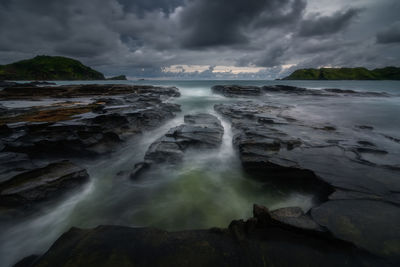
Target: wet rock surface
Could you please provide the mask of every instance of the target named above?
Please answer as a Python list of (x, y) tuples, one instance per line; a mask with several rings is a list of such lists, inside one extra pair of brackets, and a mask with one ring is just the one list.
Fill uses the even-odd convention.
[[(127, 137), (140, 133), (158, 126), (166, 120), (174, 117), (174, 112), (180, 111), (179, 105), (163, 102), (171, 96), (178, 96), (179, 93), (176, 88), (161, 88), (146, 86), (142, 88), (134, 86), (122, 86), (122, 89), (113, 85), (96, 86), (79, 86), (67, 87), (69, 86), (51, 87), (55, 91), (67, 92), (72, 96), (91, 95), (98, 96), (87, 103), (75, 102), (66, 102), (51, 106), (9, 109), (0, 116), (0, 123), (4, 129), (4, 134), (2, 140), (3, 151), (9, 152), (26, 153), (33, 157), (40, 157), (59, 154), (63, 155), (82, 156), (98, 155), (109, 151)], [(104, 98), (103, 95), (123, 94), (114, 98)], [(59, 97), (59, 93), (53, 92), (49, 95)], [(40, 93), (34, 93), (35, 97), (43, 97)], [(9, 91), (13, 93), (18, 88), (13, 88)], [(48, 90), (42, 88), (34, 90)], [(0, 96), (1, 101), (5, 99)]]
[(312, 187), (317, 186), (319, 191), (328, 192), (331, 190), (329, 185), (318, 177), (314, 172), (302, 166), (298, 162), (280, 154), (281, 151), (290, 151), (298, 147), (304, 146), (304, 141), (300, 138), (291, 136), (283, 131), (273, 127), (273, 125), (289, 125), (288, 121), (277, 116), (280, 110), (278, 107), (266, 105), (260, 105), (250, 102), (241, 102), (237, 104), (222, 104), (214, 106), (215, 110), (231, 119), (234, 130), (233, 144), (237, 147), (244, 170), (256, 178), (263, 181), (273, 180), (282, 183), (292, 183), (306, 185)]
[(184, 115), (184, 124), (178, 126), (170, 129), (166, 134), (151, 144), (144, 157), (145, 161), (136, 165), (135, 168), (131, 174), (131, 178), (137, 179), (144, 169), (148, 169), (150, 164), (157, 163), (175, 163), (180, 162), (183, 158), (185, 151), (190, 148), (217, 148), (221, 143), (224, 130), (218, 118), (209, 114)]
[(117, 226), (102, 226), (86, 230), (73, 228), (61, 236), (43, 256), (38, 257), (32, 256), (21, 261), (18, 266), (65, 266), (69, 265), (80, 266), (114, 266), (123, 264), (125, 266), (323, 266), (391, 266), (389, 262), (383, 260), (353, 246), (347, 242), (331, 238), (323, 233), (308, 230), (298, 229), (274, 219), (272, 215), (265, 207), (254, 205), (253, 217), (246, 221), (232, 221), (227, 229), (214, 228), (207, 230), (193, 230), (177, 232), (168, 232), (152, 228), (133, 228)]
[(56, 86), (46, 87), (47, 86), (40, 87), (30, 84), (25, 85), (15, 85), (11, 87), (7, 87), (0, 91), (0, 99), (16, 99), (20, 100), (27, 99), (32, 100), (32, 99), (55, 98), (72, 98), (77, 97), (100, 96), (110, 96), (130, 94), (152, 94), (165, 95), (171, 97), (176, 97), (180, 96), (179, 90), (174, 87), (159, 87), (140, 85), (106, 84), (69, 85)]
[[(78, 167), (72, 163), (60, 160), (68, 159), (76, 162), (82, 158), (89, 159), (94, 156), (99, 157), (112, 152), (126, 140), (144, 132), (159, 126), (165, 121), (174, 117), (176, 112), (180, 111), (179, 105), (166, 102), (171, 97), (176, 97), (180, 95), (177, 88), (168, 88), (148, 86), (113, 85), (74, 85), (68, 86), (38, 87), (36, 82), (27, 84), (8, 84), (6, 88), (0, 91), (0, 101), (6, 105), (11, 98), (20, 101), (37, 101), (37, 105), (25, 107), (11, 107), (3, 106), (0, 116), (0, 169), (1, 207), (6, 208), (21, 208), (26, 209), (51, 199), (56, 199), (64, 190), (68, 191), (79, 186), (89, 179), (85, 170)], [(53, 104), (49, 104), (43, 99), (58, 100)], [(68, 101), (58, 99), (69, 97)]]
[(400, 245), (400, 226), (398, 222), (400, 221), (400, 208), (391, 204), (386, 202), (361, 199), (349, 199), (341, 200), (329, 201), (318, 207), (312, 209), (311, 214), (314, 220), (320, 225), (324, 226), (338, 238), (351, 242), (379, 256), (390, 259), (394, 262), (400, 262), (400, 255), (399, 251)]
[(256, 86), (247, 86), (227, 85), (217, 85), (212, 87), (212, 91), (215, 93), (220, 94), (231, 97), (236, 95), (247, 95), (256, 96), (261, 95), (261, 88)]
[[(371, 137), (380, 136), (392, 145), (398, 145), (396, 136), (380, 133), (371, 125), (354, 125), (351, 133), (355, 138), (349, 139), (349, 133), (339, 125), (327, 123), (313, 123), (293, 114), (291, 106), (267, 101), (269, 94), (283, 94), (305, 96), (335, 96), (380, 97), (386, 94), (336, 89), (315, 90), (288, 86), (222, 86), (213, 88), (214, 92), (230, 97), (249, 97), (253, 100), (215, 105), (215, 110), (230, 120), (234, 136), (232, 141), (247, 175), (260, 181), (266, 186), (277, 184), (315, 193), (314, 208), (308, 211), (295, 206), (271, 211), (262, 206), (254, 205), (253, 217), (247, 220), (232, 221), (227, 229), (194, 230), (170, 232), (149, 228), (134, 228), (115, 226), (102, 226), (86, 230), (74, 228), (62, 235), (44, 255), (24, 258), (17, 266), (396, 266), (400, 263), (399, 209), (400, 199), (399, 167), (391, 151)], [(92, 86), (78, 86), (70, 89), (62, 88), (57, 92), (49, 88), (39, 93), (40, 98), (59, 97), (93, 97), (95, 87), (101, 95), (84, 104), (71, 103), (42, 108), (1, 108), (6, 116), (0, 117), (0, 165), (8, 168), (1, 176), (0, 193), (7, 207), (24, 207), (53, 198), (60, 188), (79, 187), (74, 178), (63, 180), (63, 173), (81, 173), (81, 181), (88, 180), (78, 166), (57, 169), (54, 165), (68, 163), (58, 162), (43, 166), (36, 159), (46, 158), (53, 161), (59, 151), (74, 158), (83, 156), (104, 155), (130, 137), (156, 127), (179, 111), (179, 106), (164, 101), (178, 95), (175, 89), (164, 90), (153, 87), (116, 86), (111, 88)], [(212, 149), (220, 145), (224, 131), (220, 121), (210, 114), (185, 115), (183, 124), (173, 128), (150, 145), (142, 162), (137, 163), (130, 175), (134, 180), (157, 165), (165, 164), (173, 167), (184, 159), (185, 155), (191, 148)], [(32, 87), (18, 87), (17, 92), (5, 89), (4, 99), (26, 99)]]
[(64, 193), (73, 189), (89, 181), (89, 176), (86, 170), (68, 161), (61, 161), (59, 162), (52, 163), (44, 167), (21, 173), (2, 183), (0, 183), (0, 205), (2, 209), (7, 208), (28, 208), (33, 205), (60, 197)]
[(351, 90), (335, 89), (324, 89), (318, 90), (285, 85), (280, 85), (264, 86), (260, 87), (256, 86), (229, 85), (216, 85), (212, 87), (212, 92), (217, 94), (221, 94), (228, 97), (243, 96), (258, 96), (270, 93), (276, 93), (297, 95), (322, 96), (344, 96), (348, 95), (353, 96), (363, 96), (370, 97), (389, 96), (385, 93), (375, 92), (363, 92)]
[[(307, 214), (302, 214), (300, 210), (275, 211), (274, 219), (297, 228), (319, 231), (323, 229), (336, 238), (347, 241), (391, 262), (400, 262), (400, 239), (398, 226), (400, 211), (399, 204), (400, 174), (394, 159), (392, 164), (387, 164), (395, 156), (367, 139), (350, 138), (337, 127), (330, 125), (319, 125), (304, 121), (292, 115), (289, 106), (255, 101), (241, 101), (231, 104), (218, 104), (214, 106), (215, 110), (230, 119), (234, 133), (233, 142), (237, 149), (244, 168), (251, 176), (267, 183), (272, 180), (288, 184), (311, 185), (311, 191), (322, 195), (319, 199), (319, 204)], [(372, 127), (356, 126), (354, 136), (379, 136)], [(383, 162), (377, 155), (387, 157)], [(357, 131), (364, 131), (360, 135)]]

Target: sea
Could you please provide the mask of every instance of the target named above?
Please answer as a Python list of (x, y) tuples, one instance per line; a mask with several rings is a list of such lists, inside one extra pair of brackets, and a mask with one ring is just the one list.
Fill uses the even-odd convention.
[[(252, 204), (257, 203), (272, 209), (293, 206), (299, 206), (306, 212), (314, 205), (312, 196), (304, 192), (289, 190), (271, 185), (267, 186), (246, 176), (241, 167), (237, 152), (232, 144), (233, 131), (228, 120), (215, 112), (213, 106), (219, 103), (232, 103), (242, 99), (236, 98), (229, 98), (212, 93), (211, 87), (215, 85), (228, 84), (261, 86), (282, 84), (318, 90), (331, 88), (364, 92), (384, 92), (387, 96), (357, 96), (327, 97), (307, 95), (268, 93), (264, 101), (274, 105), (284, 105), (290, 107), (290, 115), (297, 119), (323, 125), (333, 125), (350, 139), (356, 137), (355, 126), (362, 125), (373, 127), (374, 132), (381, 133), (372, 141), (389, 152), (381, 161), (400, 166), (400, 144), (386, 142), (384, 135), (400, 140), (400, 81), (302, 81), (240, 80), (130, 80), (125, 81), (56, 81), (57, 85), (100, 83), (117, 83), (143, 85), (172, 86), (179, 88), (182, 96), (168, 100), (181, 106), (182, 112), (158, 128), (147, 132), (126, 142), (115, 152), (99, 159), (76, 162), (88, 170), (91, 180), (89, 184), (84, 188), (40, 212), (23, 220), (0, 225), (0, 266), (10, 266), (25, 256), (44, 253), (59, 236), (72, 227), (89, 228), (101, 225), (120, 225), (134, 227), (155, 227), (171, 231), (217, 227), (227, 227), (232, 219), (245, 219), (252, 216)], [(184, 114), (207, 113), (216, 115), (222, 121), (225, 131), (221, 147), (211, 153), (199, 151), (188, 152), (183, 163), (172, 170), (159, 172), (138, 181), (133, 181), (120, 174), (130, 172), (136, 163), (142, 161), (144, 154), (151, 143), (166, 133), (169, 129), (182, 123)], [(24, 107), (51, 104), (51, 101), (39, 103), (35, 101), (0, 101), (4, 107)]]

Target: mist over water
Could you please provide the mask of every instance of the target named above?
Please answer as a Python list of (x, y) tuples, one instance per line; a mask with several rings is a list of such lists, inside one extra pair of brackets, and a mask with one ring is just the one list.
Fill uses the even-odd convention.
[[(231, 220), (250, 217), (253, 203), (264, 205), (272, 209), (291, 206), (299, 206), (306, 212), (313, 206), (313, 200), (311, 195), (300, 190), (283, 189), (278, 186), (264, 184), (247, 178), (243, 172), (236, 152), (232, 144), (233, 134), (228, 121), (213, 110), (214, 104), (236, 102), (239, 98), (228, 98), (211, 93), (210, 86), (217, 84), (262, 85), (275, 84), (286, 84), (310, 88), (335, 88), (374, 92), (387, 92), (392, 97), (377, 97), (327, 98), (311, 96), (267, 95), (264, 100), (274, 104), (291, 106), (288, 115), (318, 124), (335, 124), (342, 135), (352, 139), (355, 125), (369, 125), (374, 127), (378, 133), (400, 137), (400, 82), (388, 81), (127, 81), (124, 83), (175, 86), (179, 88), (182, 96), (171, 101), (181, 105), (182, 112), (162, 126), (124, 143), (117, 151), (100, 159), (76, 161), (81, 166), (87, 168), (91, 181), (86, 187), (68, 196), (65, 200), (58, 202), (44, 211), (17, 223), (1, 225), (0, 236), (0, 266), (8, 266), (28, 255), (42, 253), (64, 232), (73, 226), (85, 228), (108, 224), (138, 227), (156, 227), (168, 230), (197, 229), (215, 227), (226, 227)], [(223, 143), (218, 149), (186, 151), (184, 162), (176, 166), (156, 166), (137, 181), (129, 180), (129, 172), (133, 170), (135, 163), (142, 161), (148, 146), (171, 128), (183, 123), (183, 115), (199, 112), (216, 115), (222, 122), (224, 129)], [(390, 162), (400, 158), (400, 152), (395, 150), (388, 140), (378, 135), (372, 138), (375, 143), (391, 152), (386, 160)], [(310, 141), (319, 136), (307, 136)], [(60, 82), (57, 84), (69, 84), (72, 82)]]

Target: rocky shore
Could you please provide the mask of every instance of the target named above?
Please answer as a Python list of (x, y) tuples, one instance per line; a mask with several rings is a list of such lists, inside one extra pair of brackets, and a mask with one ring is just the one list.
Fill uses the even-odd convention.
[(133, 228), (118, 226), (99, 226), (93, 229), (84, 229), (72, 228), (61, 236), (44, 255), (40, 256), (33, 255), (24, 259), (14, 266), (22, 267), (29, 266), (159, 266), (392, 266), (391, 264), (355, 246), (348, 242), (336, 239), (319, 226), (307, 215), (295, 208), (285, 208), (271, 212), (263, 206), (253, 205), (253, 217), (245, 221), (241, 220), (231, 222), (228, 228), (214, 228), (207, 230), (196, 230), (176, 232), (168, 232), (152, 228)]
[[(347, 241), (380, 257), (388, 259), (393, 262), (400, 262), (400, 226), (395, 222), (400, 221), (400, 190), (399, 169), (397, 165), (380, 164), (371, 160), (370, 154), (388, 153), (378, 148), (372, 143), (362, 139), (358, 140), (341, 140), (342, 135), (339, 129), (331, 125), (317, 125), (295, 119), (287, 115), (290, 107), (279, 106), (252, 101), (240, 101), (233, 104), (218, 104), (214, 106), (216, 111), (230, 119), (235, 133), (233, 141), (238, 150), (244, 169), (255, 177), (268, 182), (275, 180), (289, 184), (295, 183), (308, 187), (319, 194), (322, 204), (311, 209), (310, 216), (317, 224), (324, 227), (330, 234), (338, 239)], [(244, 94), (249, 90), (246, 86), (242, 91), (238, 86), (233, 86), (235, 94)], [(311, 140), (307, 138), (315, 131), (319, 132), (319, 138)], [(291, 93), (306, 92), (310, 89), (295, 88)], [(343, 94), (343, 90), (336, 90), (326, 89), (325, 91)], [(291, 89), (273, 89), (277, 92), (286, 93)], [(232, 92), (231, 86), (224, 86), (226, 91)], [(361, 94), (353, 91), (349, 94)], [(368, 131), (368, 127), (360, 127)], [(353, 135), (357, 136), (357, 130)], [(278, 86), (273, 88), (282, 88)], [(371, 96), (376, 94), (367, 94)]]
[[(133, 228), (118, 226), (101, 226), (91, 229), (72, 228), (61, 236), (44, 255), (31, 255), (14, 266), (323, 266), (397, 266), (400, 262), (400, 175), (400, 165), (389, 161), (382, 163), (378, 156), (391, 154), (368, 137), (378, 136), (398, 146), (398, 139), (376, 131), (370, 125), (354, 125), (351, 133), (345, 132), (337, 125), (311, 122), (293, 114), (291, 106), (267, 101), (270, 94), (287, 94), (299, 96), (334, 97), (390, 97), (385, 93), (334, 89), (315, 90), (282, 85), (258, 87), (254, 86), (218, 85), (211, 88), (212, 92), (237, 99), (237, 101), (214, 105), (216, 115), (201, 113), (185, 114), (183, 124), (173, 127), (149, 145), (142, 161), (133, 166), (128, 176), (135, 181), (162, 165), (176, 166), (180, 164), (189, 150), (212, 152), (220, 146), (226, 129), (221, 124), (222, 117), (230, 122), (233, 134), (232, 143), (237, 152), (244, 171), (249, 177), (266, 186), (277, 184), (309, 192), (314, 196), (314, 206), (305, 213), (299, 206), (270, 210), (263, 206), (253, 205), (253, 216), (247, 220), (233, 220), (227, 228), (170, 232), (151, 228)], [(1, 107), (0, 126), (0, 211), (29, 210), (41, 203), (54, 200), (66, 192), (78, 188), (89, 181), (88, 173), (74, 162), (81, 158), (107, 155), (130, 138), (159, 126), (180, 111), (180, 106), (167, 101), (180, 95), (178, 88), (121, 85), (25, 86), (13, 85), (0, 91), (0, 100), (58, 100), (51, 105), (13, 108)], [(354, 139), (345, 138), (350, 134)]]
[(191, 115), (185, 115), (184, 120), (185, 124), (172, 128), (163, 136), (151, 144), (146, 153), (144, 159), (146, 161), (136, 164), (135, 168), (129, 176), (133, 179), (138, 179), (140, 174), (142, 174), (144, 170), (154, 166), (157, 163), (166, 163), (173, 164), (182, 160), (184, 156), (184, 152), (190, 148), (202, 149), (203, 148), (216, 148), (221, 144), (224, 131), (220, 121), (215, 116), (208, 114), (195, 114)]
[[(2, 111), (0, 117), (0, 200), (0, 205), (3, 212), (14, 214), (15, 210), (35, 208), (37, 203), (52, 200), (60, 197), (62, 192), (71, 190), (90, 180), (85, 170), (77, 166), (72, 162), (79, 162), (79, 158), (97, 157), (104, 156), (118, 148), (126, 140), (147, 130), (153, 129), (159, 126), (167, 120), (173, 118), (180, 109), (178, 105), (165, 102), (171, 97), (176, 97), (180, 96), (178, 88), (165, 88), (149, 86), (104, 85), (40, 86), (36, 84), (12, 84), (0, 91), (0, 100), (36, 101), (35, 106), (13, 108), (1, 107)], [(58, 100), (50, 105), (42, 104), (44, 100)]]

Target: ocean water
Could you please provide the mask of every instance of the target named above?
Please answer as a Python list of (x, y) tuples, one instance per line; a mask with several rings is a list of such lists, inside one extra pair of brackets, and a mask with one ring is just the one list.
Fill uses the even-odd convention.
[[(228, 81), (181, 81), (148, 80), (144, 81), (81, 81), (61, 81), (56, 84), (107, 83), (142, 84), (178, 87), (182, 95), (170, 101), (181, 105), (182, 112), (173, 119), (158, 128), (126, 142), (122, 147), (110, 155), (91, 161), (83, 160), (77, 163), (87, 168), (92, 180), (86, 187), (71, 194), (67, 198), (48, 207), (42, 212), (23, 220), (3, 225), (0, 231), (0, 266), (9, 266), (25, 256), (43, 253), (64, 232), (73, 226), (87, 228), (99, 225), (112, 224), (136, 227), (151, 226), (173, 231), (187, 229), (197, 229), (213, 227), (226, 227), (231, 220), (250, 217), (253, 203), (264, 205), (272, 209), (297, 205), (307, 212), (315, 203), (311, 195), (300, 190), (270, 185), (266, 186), (247, 177), (243, 172), (236, 152), (232, 145), (232, 133), (229, 122), (214, 111), (213, 106), (218, 103), (229, 103), (241, 100), (213, 94), (210, 89), (215, 84), (262, 85), (284, 84), (313, 89), (335, 88), (356, 90), (362, 92), (383, 92), (389, 95), (385, 97), (346, 96), (338, 97), (301, 96), (290, 94), (269, 94), (262, 100), (273, 104), (290, 106), (290, 116), (319, 125), (335, 125), (348, 139), (355, 138), (354, 127), (358, 125), (372, 126), (379, 135), (371, 137), (376, 144), (390, 153), (380, 161), (389, 164), (400, 164), (400, 146), (388, 141), (384, 135), (400, 139), (400, 81), (246, 81), (242, 80)], [(188, 151), (183, 163), (172, 169), (156, 168), (138, 181), (132, 181), (123, 175), (117, 175), (120, 171), (128, 173), (133, 168), (134, 164), (142, 160), (147, 147), (170, 128), (183, 123), (183, 115), (198, 112), (210, 113), (219, 117), (224, 127), (225, 131), (221, 147), (211, 151)], [(20, 101), (7, 101), (0, 104), (11, 107), (38, 105), (38, 102)]]

